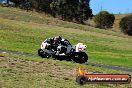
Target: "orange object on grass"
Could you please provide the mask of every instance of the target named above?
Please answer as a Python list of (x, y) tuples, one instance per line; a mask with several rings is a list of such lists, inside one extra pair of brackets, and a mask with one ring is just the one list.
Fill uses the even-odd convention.
[(83, 69), (81, 65), (80, 65), (78, 69), (80, 77), (81, 76), (85, 76), (86, 72), (85, 69)]

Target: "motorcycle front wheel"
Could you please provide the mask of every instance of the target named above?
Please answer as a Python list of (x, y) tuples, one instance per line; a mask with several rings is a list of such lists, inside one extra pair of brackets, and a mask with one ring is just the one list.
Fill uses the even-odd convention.
[(76, 52), (72, 54), (71, 58), (74, 62), (79, 63), (83, 63), (87, 62), (88, 59), (88, 55), (84, 52)]

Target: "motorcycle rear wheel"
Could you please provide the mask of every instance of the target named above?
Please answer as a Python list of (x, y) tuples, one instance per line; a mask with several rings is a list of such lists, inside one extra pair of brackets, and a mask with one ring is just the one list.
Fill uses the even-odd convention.
[(38, 55), (42, 57), (43, 58), (47, 58), (48, 57), (48, 53), (45, 52), (41, 49), (38, 50)]

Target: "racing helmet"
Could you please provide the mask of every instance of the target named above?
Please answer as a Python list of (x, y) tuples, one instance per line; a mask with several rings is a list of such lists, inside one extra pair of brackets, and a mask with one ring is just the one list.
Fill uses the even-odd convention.
[(55, 36), (54, 38), (54, 42), (56, 42), (56, 43), (61, 41), (62, 37), (61, 39), (61, 36)]

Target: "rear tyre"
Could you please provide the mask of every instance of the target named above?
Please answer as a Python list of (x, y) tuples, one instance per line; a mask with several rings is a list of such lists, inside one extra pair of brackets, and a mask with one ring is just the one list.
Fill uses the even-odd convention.
[(84, 52), (75, 52), (72, 56), (72, 60), (77, 63), (83, 63), (87, 62), (88, 58), (88, 55)]

